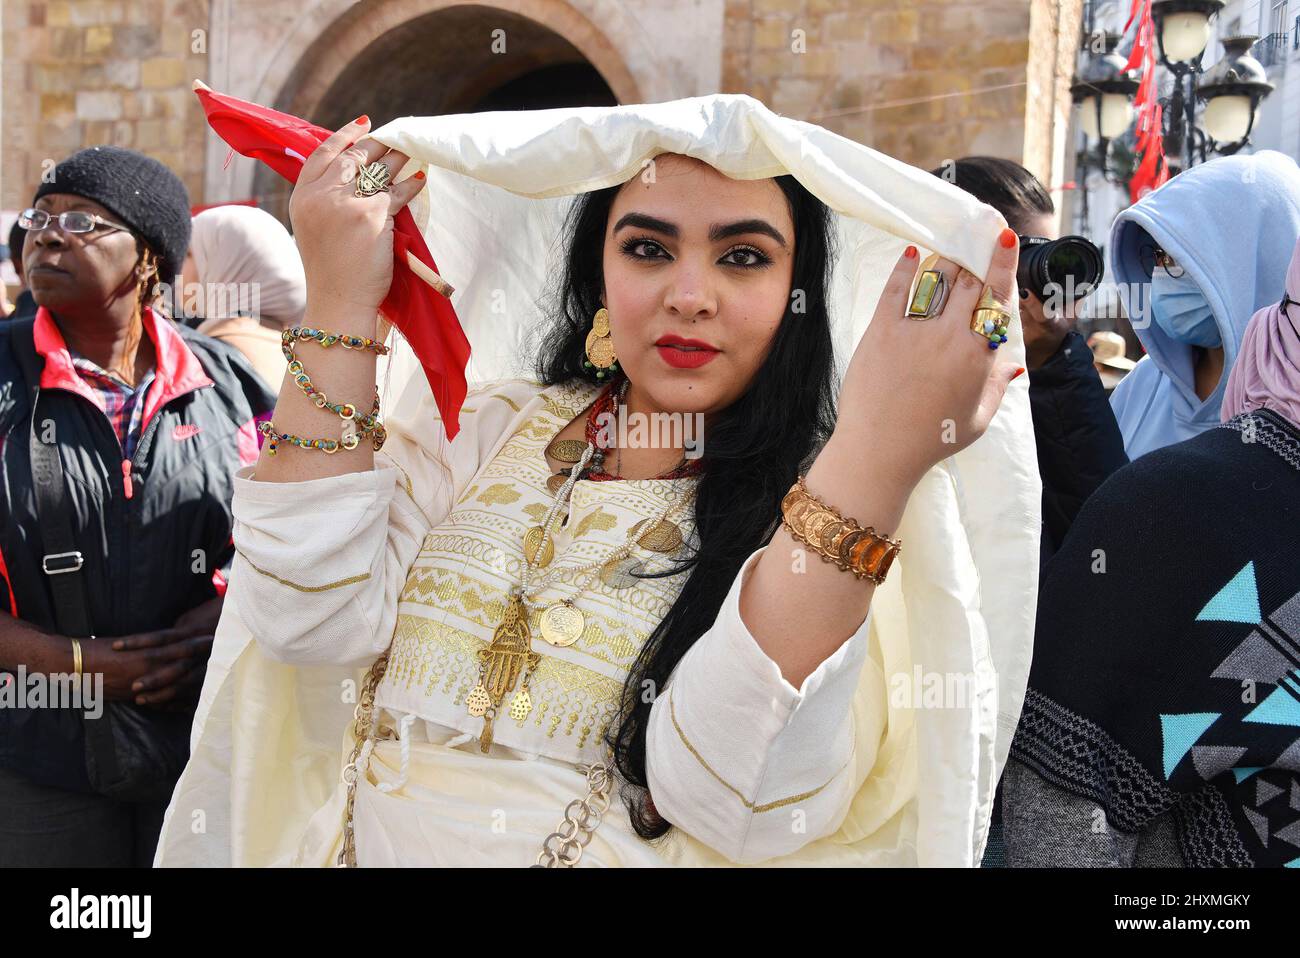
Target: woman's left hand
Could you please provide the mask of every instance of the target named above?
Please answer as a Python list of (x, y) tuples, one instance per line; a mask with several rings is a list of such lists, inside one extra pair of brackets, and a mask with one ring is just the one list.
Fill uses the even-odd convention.
[[(910, 490), (931, 467), (969, 445), (987, 429), (1010, 381), (1022, 372), (1014, 363), (1002, 362), (987, 340), (969, 328), (986, 283), (971, 273), (942, 258), (935, 266), (946, 276), (949, 290), (945, 308), (931, 319), (917, 320), (905, 316), (918, 263), (914, 247), (900, 259), (887, 282), (875, 314), (850, 363), (841, 393), (836, 434), (852, 444), (870, 446), (873, 460), (899, 488)], [(1015, 275), (1018, 252), (1017, 236), (1009, 229), (1003, 232), (990, 263), (987, 285), (1002, 306), (1017, 302)]]

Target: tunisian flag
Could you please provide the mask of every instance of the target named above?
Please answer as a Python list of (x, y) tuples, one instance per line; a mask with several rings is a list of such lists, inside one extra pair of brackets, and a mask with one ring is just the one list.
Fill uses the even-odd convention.
[[(450, 440), (457, 435), (459, 414), (467, 392), (465, 371), (471, 349), (451, 302), (438, 288), (449, 290), (437, 275), (437, 267), (408, 208), (404, 208), (395, 215), (394, 244), (394, 272), (391, 287), (380, 308), (386, 318), (403, 334), (421, 363)], [(196, 81), (195, 90), (212, 129), (236, 152), (261, 161), (291, 182), (295, 183), (308, 155), (332, 133), (302, 119), (216, 92)]]

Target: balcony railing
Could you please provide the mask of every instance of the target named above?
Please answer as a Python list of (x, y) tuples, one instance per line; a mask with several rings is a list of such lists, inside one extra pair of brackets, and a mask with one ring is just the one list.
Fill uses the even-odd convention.
[[(1265, 67), (1269, 68), (1284, 62), (1290, 49), (1294, 48), (1296, 42), (1290, 32), (1281, 32), (1268, 35), (1261, 38), (1252, 46), (1250, 53), (1256, 59)], [(1300, 30), (1300, 20), (1296, 26)]]

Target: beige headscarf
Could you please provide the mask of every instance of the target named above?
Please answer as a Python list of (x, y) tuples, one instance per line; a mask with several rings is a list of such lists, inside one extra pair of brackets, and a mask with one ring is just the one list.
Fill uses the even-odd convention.
[(193, 218), (191, 248), (200, 289), (198, 308), (205, 319), (197, 331), (229, 343), (247, 356), (261, 376), (274, 389), (278, 389), (285, 369), (278, 330), (299, 323), (306, 307), (306, 280), (295, 240), (274, 216), (258, 208), (231, 204), (202, 211)]

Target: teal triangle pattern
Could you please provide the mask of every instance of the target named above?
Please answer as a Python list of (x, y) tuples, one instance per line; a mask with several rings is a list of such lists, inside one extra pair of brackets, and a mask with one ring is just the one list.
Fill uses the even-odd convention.
[(1288, 868), (1300, 868), (1300, 857), (1285, 864), (1283, 867)]
[(1184, 713), (1170, 715), (1160, 714), (1163, 745), (1164, 772), (1168, 780), (1178, 764), (1205, 731), (1219, 718), (1221, 713)]
[(1251, 776), (1262, 770), (1263, 767), (1242, 767), (1232, 769), (1233, 774), (1237, 784), (1239, 784)]
[(1258, 624), (1262, 618), (1259, 602), (1253, 561), (1246, 564), (1203, 608), (1197, 615), (1197, 621), (1224, 621), (1251, 624)]
[(1279, 725), (1300, 726), (1300, 701), (1296, 696), (1300, 691), (1293, 679), (1284, 678), (1283, 683), (1241, 720), (1245, 722)]

